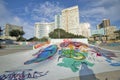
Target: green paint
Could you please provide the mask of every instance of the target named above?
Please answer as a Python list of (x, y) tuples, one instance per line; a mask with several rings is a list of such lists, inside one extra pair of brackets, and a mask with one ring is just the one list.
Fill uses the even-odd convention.
[(80, 50), (70, 49), (61, 49), (60, 54), (61, 56), (65, 56), (64, 57), (62, 60), (62, 62), (57, 64), (59, 66), (69, 68), (74, 72), (80, 71), (79, 70), (79, 68), (82, 63), (84, 63), (91, 67), (95, 64), (89, 62), (85, 60), (86, 58), (87, 56), (88, 58), (88, 53), (84, 52), (80, 52)]
[(81, 62), (85, 62), (88, 66), (92, 66), (95, 65), (85, 60), (76, 60), (72, 58), (63, 58), (62, 63), (59, 63), (56, 65), (66, 67), (71, 69), (73, 72), (76, 72), (80, 69), (78, 67), (83, 63)]
[(69, 58), (73, 58), (78, 60), (82, 60), (86, 58), (87, 54), (87, 53), (82, 52), (78, 52), (74, 50), (68, 49), (62, 49), (61, 52), (62, 52), (61, 55), (66, 57)]

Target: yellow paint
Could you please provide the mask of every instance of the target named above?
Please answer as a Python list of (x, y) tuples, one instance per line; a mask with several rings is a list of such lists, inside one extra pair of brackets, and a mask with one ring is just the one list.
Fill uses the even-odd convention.
[(74, 48), (73, 44), (69, 44), (68, 46), (70, 49), (74, 49)]

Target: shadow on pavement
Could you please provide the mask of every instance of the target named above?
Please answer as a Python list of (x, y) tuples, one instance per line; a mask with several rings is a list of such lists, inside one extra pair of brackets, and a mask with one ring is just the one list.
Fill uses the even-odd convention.
[(100, 80), (98, 79), (97, 79), (93, 71), (89, 68), (88, 67), (86, 63), (82, 63), (81, 68), (80, 72), (79, 70), (79, 76), (80, 74), (79, 79), (82, 80)]

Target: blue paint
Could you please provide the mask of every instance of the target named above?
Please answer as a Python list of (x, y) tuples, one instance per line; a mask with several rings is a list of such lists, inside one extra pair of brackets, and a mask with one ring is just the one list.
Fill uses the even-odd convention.
[[(33, 79), (37, 79), (38, 80), (38, 78), (43, 76), (47, 75), (49, 71), (43, 72), (33, 71), (35, 72), (29, 72), (29, 69), (28, 71), (24, 70), (20, 71), (21, 70), (17, 70), (13, 71), (8, 71), (4, 74), (0, 75), (0, 80), (20, 80)], [(17, 71), (19, 72), (16, 72)]]
[(111, 60), (110, 59), (106, 59), (107, 62), (110, 63), (111, 63)]
[(115, 63), (113, 62), (111, 61), (113, 60), (107, 59), (105, 60), (109, 63), (110, 63), (111, 66), (120, 66), (120, 61)]
[(115, 62), (117, 63), (112, 63), (109, 65), (116, 66), (120, 66), (120, 62)]
[(39, 53), (36, 58), (29, 60), (24, 63), (25, 65), (28, 64), (39, 62), (40, 62), (47, 59), (51, 57), (56, 53), (58, 48), (57, 45), (51, 45), (49, 46)]

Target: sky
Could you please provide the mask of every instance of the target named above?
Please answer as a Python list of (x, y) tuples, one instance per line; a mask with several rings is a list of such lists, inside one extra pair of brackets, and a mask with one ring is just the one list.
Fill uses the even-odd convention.
[(78, 5), (79, 9), (79, 13), (80, 23), (85, 22), (89, 22), (92, 30), (96, 29), (96, 25), (101, 23), (103, 19), (110, 19), (110, 20), (112, 26), (117, 26), (118, 29), (120, 29), (120, 4), (120, 0), (0, 0), (0, 26), (4, 27), (6, 23), (14, 24), (16, 25), (23, 26), (23, 31), (24, 29), (25, 33), (24, 37), (28, 39), (34, 36), (34, 26), (35, 22), (52, 22), (54, 21), (54, 17), (56, 14), (60, 14), (63, 9)]

